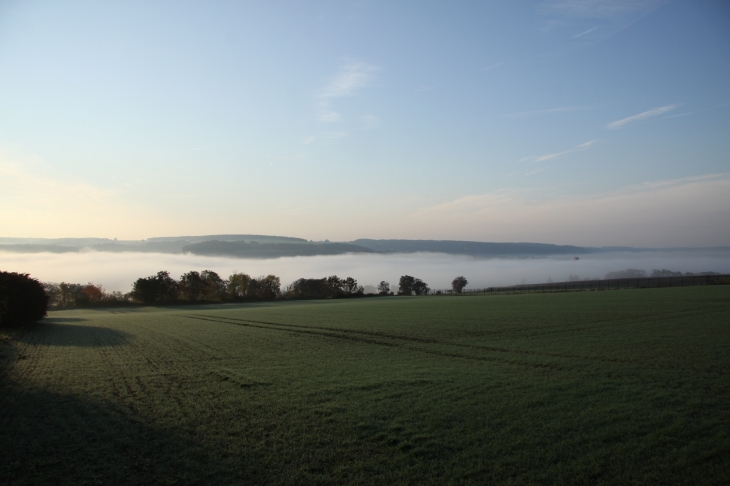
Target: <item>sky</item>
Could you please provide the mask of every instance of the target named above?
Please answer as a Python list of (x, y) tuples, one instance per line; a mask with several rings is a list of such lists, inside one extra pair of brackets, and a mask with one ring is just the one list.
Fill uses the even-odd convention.
[(597, 246), (705, 247), (730, 245), (730, 5), (727, 1), (552, 0), (503, 2), (355, 1), (322, 2), (0, 1), (0, 237), (98, 237), (139, 239), (156, 236), (247, 233), (295, 236), (309, 239), (402, 238), (520, 241)]

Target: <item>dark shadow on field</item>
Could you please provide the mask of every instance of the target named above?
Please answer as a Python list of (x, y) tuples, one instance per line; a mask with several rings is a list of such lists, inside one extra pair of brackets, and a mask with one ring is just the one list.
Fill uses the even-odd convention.
[[(326, 298), (322, 299), (303, 299), (281, 300), (253, 302), (233, 302), (217, 303), (191, 304), (163, 307), (158, 307), (173, 310), (196, 311), (222, 310), (243, 309), (255, 309), (288, 306), (315, 305), (352, 302), (357, 302), (370, 301), (370, 299), (349, 299), (345, 298), (341, 299), (331, 299)], [(413, 297), (414, 299), (419, 297)]]
[(55, 308), (49, 309), (49, 317), (46, 319), (60, 319), (54, 316), (68, 312), (87, 311), (95, 313), (126, 314), (132, 313), (145, 312), (146, 307), (135, 305), (126, 305), (128, 306), (112, 307), (82, 307), (60, 308)]
[(232, 457), (223, 450), (196, 442), (194, 435), (153, 426), (145, 422), (125, 408), (41, 390), (25, 390), (16, 385), (0, 381), (0, 476), (4, 485), (29, 484), (126, 484), (130, 485), (157, 484), (265, 484), (267, 478), (255, 475), (257, 470), (252, 457)]
[(170, 306), (169, 309), (174, 310), (182, 310), (191, 311), (198, 310), (202, 311), (207, 310), (221, 310), (241, 308), (263, 308), (280, 306), (286, 301), (272, 301), (270, 302), (248, 302), (240, 303), (236, 302), (222, 303), (215, 303), (197, 304), (174, 306)]
[(43, 322), (57, 323), (64, 322), (83, 322), (88, 320), (89, 319), (74, 317), (50, 317), (52, 318), (47, 318), (42, 321)]
[[(103, 327), (60, 323), (58, 318), (53, 318), (36, 323), (24, 336), (23, 340), (31, 340), (37, 344), (49, 346), (73, 346), (84, 347), (115, 346), (127, 344), (133, 336), (120, 330)], [(80, 322), (86, 319), (64, 318), (62, 322)]]

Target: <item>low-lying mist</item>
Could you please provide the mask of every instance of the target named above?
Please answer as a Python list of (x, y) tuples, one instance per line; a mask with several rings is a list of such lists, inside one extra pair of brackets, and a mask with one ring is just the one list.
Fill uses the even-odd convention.
[(213, 270), (225, 279), (233, 272), (245, 272), (253, 276), (272, 274), (279, 276), (284, 287), (299, 278), (318, 278), (335, 274), (341, 277), (353, 276), (362, 285), (376, 285), (382, 280), (388, 281), (395, 290), (400, 276), (408, 274), (422, 279), (433, 289), (449, 288), (454, 277), (464, 275), (469, 281), (467, 288), (477, 288), (552, 281), (566, 281), (571, 278), (590, 279), (603, 278), (607, 272), (632, 268), (646, 270), (649, 274), (654, 268), (697, 273), (707, 271), (730, 273), (730, 251), (687, 252), (676, 251), (616, 252), (581, 256), (579, 260), (568, 257), (512, 258), (481, 258), (433, 253), (387, 254), (349, 254), (332, 256), (290, 257), (264, 260), (198, 256), (190, 254), (124, 253), (94, 252), (56, 254), (52, 253), (12, 253), (0, 252), (0, 270), (27, 273), (44, 282), (94, 283), (103, 285), (106, 290), (130, 291), (136, 278), (149, 276), (166, 269), (176, 280), (183, 273), (192, 270)]

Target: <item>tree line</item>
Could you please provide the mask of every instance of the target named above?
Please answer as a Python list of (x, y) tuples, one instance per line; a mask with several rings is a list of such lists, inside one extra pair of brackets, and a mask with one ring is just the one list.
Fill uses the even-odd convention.
[[(139, 278), (134, 282), (131, 292), (125, 293), (116, 291), (108, 292), (100, 285), (89, 283), (85, 284), (67, 283), (41, 283), (49, 299), (49, 306), (62, 308), (108, 306), (142, 304), (148, 305), (187, 304), (213, 302), (235, 302), (283, 299), (340, 298), (364, 296), (364, 288), (352, 277), (341, 278), (336, 275), (322, 278), (300, 278), (284, 288), (279, 277), (274, 275), (254, 277), (242, 272), (233, 273), (226, 280), (212, 270), (186, 272), (176, 281), (168, 271), (161, 271), (149, 277)], [(428, 284), (416, 277), (405, 275), (400, 277), (397, 292), (392, 292), (388, 281), (381, 281), (378, 287), (378, 295), (427, 295), (431, 292)], [(457, 287), (459, 292), (465, 283), (465, 278), (464, 283)]]
[(244, 273), (235, 273), (225, 280), (220, 277), (215, 271), (205, 270), (201, 272), (191, 271), (182, 275), (179, 280), (173, 279), (167, 271), (160, 271), (155, 275), (145, 278), (140, 278), (135, 281), (129, 297), (133, 302), (150, 305), (157, 304), (216, 302), (251, 300), (268, 300), (277, 298), (282, 294), (280, 278), (274, 275), (263, 276), (254, 278)]
[[(44, 283), (25, 274), (0, 271), (0, 326), (37, 321), (45, 316), (48, 307), (63, 308), (134, 305), (155, 305), (258, 301), (278, 299), (343, 298), (364, 296), (364, 289), (353, 277), (341, 278), (335, 275), (322, 278), (300, 278), (283, 289), (279, 277), (272, 275), (253, 277), (245, 273), (237, 272), (224, 279), (211, 270), (185, 272), (177, 281), (166, 271), (135, 280), (131, 292), (106, 291), (100, 284)], [(431, 291), (427, 283), (416, 277), (405, 275), (399, 278), (397, 295), (428, 295)], [(395, 295), (387, 281), (381, 281), (377, 288), (379, 295)], [(464, 277), (457, 277), (451, 284), (455, 292), (460, 292), (468, 283)]]
[(645, 278), (673, 277), (692, 276), (721, 275), (719, 273), (710, 271), (697, 273), (687, 272), (683, 273), (678, 271), (673, 271), (665, 269), (654, 269), (650, 274), (641, 269), (626, 269), (628, 270), (616, 271), (607, 273), (604, 278), (609, 279)]

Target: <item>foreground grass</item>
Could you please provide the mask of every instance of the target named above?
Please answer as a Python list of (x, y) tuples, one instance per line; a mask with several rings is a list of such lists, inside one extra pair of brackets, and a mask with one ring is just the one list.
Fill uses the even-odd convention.
[(393, 298), (265, 304), (58, 312), (30, 330), (0, 342), (0, 476), (6, 484), (400, 484), (568, 483), (575, 484), (730, 484), (730, 286), (624, 291), (453, 298)]

